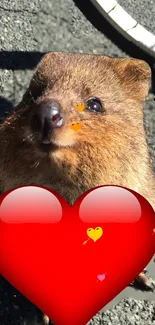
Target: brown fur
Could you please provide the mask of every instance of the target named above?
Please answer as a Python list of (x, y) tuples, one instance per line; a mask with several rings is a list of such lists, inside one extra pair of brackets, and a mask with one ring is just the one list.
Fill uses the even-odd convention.
[[(0, 129), (1, 154), (0, 161), (0, 177), (1, 191), (5, 191), (17, 186), (33, 184), (47, 186), (55, 190), (65, 198), (69, 204), (73, 204), (77, 197), (85, 191), (96, 186), (107, 184), (121, 185), (132, 189), (144, 196), (155, 209), (155, 180), (151, 170), (143, 125), (143, 103), (148, 92), (151, 72), (149, 66), (143, 61), (132, 59), (115, 59), (99, 56), (59, 53), (48, 53), (40, 62), (28, 89), (21, 102), (14, 110), (13, 114), (5, 120)], [(33, 110), (39, 103), (53, 99), (60, 104), (65, 120), (64, 126), (54, 131), (51, 138), (53, 149), (48, 152), (43, 152), (39, 149), (38, 134), (33, 134), (29, 126), (29, 118)], [(92, 96), (100, 97), (105, 110), (104, 114), (96, 114), (85, 109), (81, 111), (76, 110), (77, 105), (83, 103)], [(76, 132), (69, 126), (74, 122), (82, 123), (82, 128)], [(141, 273), (136, 280), (147, 285), (147, 278)], [(48, 323), (49, 319), (44, 314), (44, 323)]]
[[(63, 53), (47, 53), (40, 62), (28, 89), (21, 102), (14, 110), (13, 114), (6, 119), (0, 130), (1, 151), (0, 168), (0, 177), (2, 192), (16, 186), (28, 184), (37, 184), (47, 186), (59, 192), (71, 205), (79, 195), (88, 189), (99, 185), (110, 184), (120, 185), (133, 189), (147, 198), (155, 209), (155, 183), (149, 163), (149, 159), (143, 124), (143, 113), (142, 106), (148, 91), (150, 79), (150, 67), (143, 61), (132, 59), (121, 59), (98, 56)], [(36, 135), (29, 129), (29, 115), (35, 106), (47, 99), (55, 99), (61, 106), (65, 119), (65, 125), (61, 128), (55, 130), (52, 136), (52, 140), (55, 146), (50, 152), (44, 153), (39, 150)], [(83, 103), (91, 96), (99, 97), (102, 101), (105, 110), (105, 114), (96, 114), (84, 109), (81, 113), (76, 109), (76, 105)], [(70, 128), (72, 122), (82, 122), (82, 128), (76, 132)]]

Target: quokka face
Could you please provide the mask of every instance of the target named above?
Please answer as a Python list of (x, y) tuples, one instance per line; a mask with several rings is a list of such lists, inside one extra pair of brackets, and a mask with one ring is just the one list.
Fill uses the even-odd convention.
[(144, 61), (133, 59), (108, 58), (103, 56), (62, 53), (48, 53), (42, 59), (21, 102), (14, 108), (13, 112), (4, 122), (0, 130), (0, 138), (3, 145), (0, 166), (0, 172), (1, 190), (4, 191), (16, 186), (32, 184), (47, 186), (59, 192), (71, 205), (82, 192), (93, 187), (106, 184), (113, 184), (128, 187), (148, 197), (153, 205), (153, 200), (147, 189), (149, 183), (153, 190), (153, 178), (149, 164), (149, 160), (143, 125), (143, 103), (148, 92), (151, 74), (149, 66)]

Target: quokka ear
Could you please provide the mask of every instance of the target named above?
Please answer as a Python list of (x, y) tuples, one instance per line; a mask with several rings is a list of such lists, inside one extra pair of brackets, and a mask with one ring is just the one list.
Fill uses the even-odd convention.
[(143, 102), (145, 99), (148, 93), (151, 81), (151, 69), (150, 67), (145, 61), (137, 59), (129, 58), (131, 59), (123, 59), (115, 58), (117, 59), (112, 59), (112, 64), (115, 71), (121, 83), (124, 88), (125, 91), (130, 98)]

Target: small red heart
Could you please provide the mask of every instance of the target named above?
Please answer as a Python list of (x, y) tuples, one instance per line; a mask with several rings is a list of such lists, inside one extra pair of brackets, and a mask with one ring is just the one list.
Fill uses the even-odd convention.
[(138, 194), (130, 190), (116, 186), (103, 186), (89, 191), (81, 196), (71, 208), (64, 199), (54, 192), (47, 189), (35, 186), (24, 186), (6, 193), (0, 196), (0, 232), (1, 244), (0, 248), (1, 268), (1, 274), (18, 290), (52, 319), (56, 325), (84, 325), (104, 306), (109, 302), (131, 282), (143, 269), (149, 262), (155, 251), (155, 235), (153, 231), (155, 227), (155, 214), (149, 203)]

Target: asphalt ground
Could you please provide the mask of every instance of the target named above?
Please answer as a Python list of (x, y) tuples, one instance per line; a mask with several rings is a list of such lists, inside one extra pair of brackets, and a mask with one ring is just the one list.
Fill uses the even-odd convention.
[[(90, 9), (88, 0), (88, 13), (87, 17), (91, 17), (91, 23), (82, 13), (83, 6), (81, 3), (80, 10), (72, 0), (43, 0), (28, 0), (24, 2), (17, 0), (10, 1), (5, 0), (1, 0), (0, 7), (0, 114), (3, 118), (5, 112), (12, 108), (12, 106), (19, 102), (24, 92), (28, 85), (35, 66), (38, 62), (43, 52), (52, 51), (70, 51), (83, 53), (102, 54), (114, 57), (125, 57), (130, 56), (133, 48), (132, 44), (126, 45), (125, 39), (120, 41), (115, 35), (109, 26), (103, 21), (103, 28), (97, 28), (99, 19), (96, 15), (95, 9)], [(155, 301), (154, 294), (144, 292), (131, 288), (127, 288), (122, 293), (103, 310), (94, 317), (89, 323), (95, 325), (101, 324), (110, 325), (148, 325), (155, 324)], [(32, 325), (41, 324), (41, 314), (37, 308), (30, 303), (23, 297), (2, 278), (0, 280), (0, 325)], [(155, 23), (153, 17), (154, 1), (127, 1), (119, 0), (119, 3), (140, 23), (151, 31), (155, 33)], [(149, 148), (151, 156), (152, 167), (155, 168), (155, 106), (154, 95), (150, 92), (144, 107), (144, 120)], [(147, 274), (155, 279), (155, 261), (152, 261), (147, 268)], [(136, 52), (132, 56), (141, 55)], [(102, 26), (102, 18), (100, 22)]]

